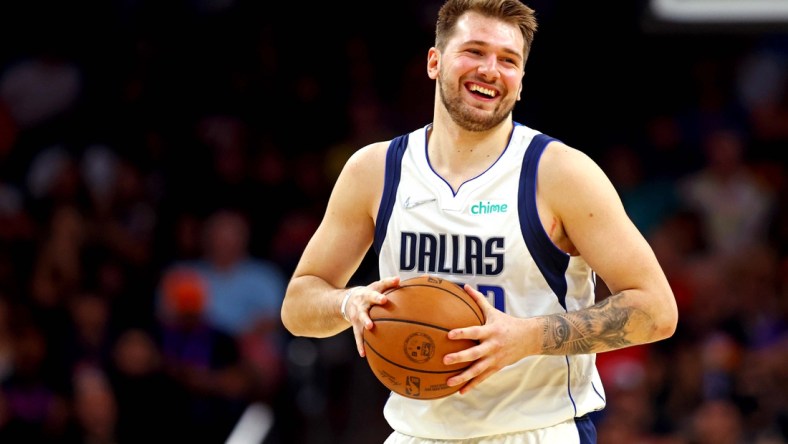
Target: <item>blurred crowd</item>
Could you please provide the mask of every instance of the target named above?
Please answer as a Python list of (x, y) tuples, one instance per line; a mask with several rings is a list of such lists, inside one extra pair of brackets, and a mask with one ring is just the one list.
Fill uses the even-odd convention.
[[(350, 14), (330, 2), (273, 5), (241, 0), (33, 2), (0, 5), (0, 233), (0, 443), (115, 444), (150, 442), (224, 443), (250, 405), (270, 405), (274, 425), (265, 435), (265, 443), (381, 442), (390, 431), (380, 412), (387, 393), (355, 352), (350, 333), (319, 340), (289, 337), (280, 324), (279, 309), (288, 277), (321, 216), (333, 181), (350, 153), (369, 142), (386, 139), (429, 123), (434, 88), (424, 69), (438, 1), (404, 1), (382, 16), (346, 1), (364, 20), (325, 17)], [(788, 444), (788, 35), (778, 33), (645, 33), (631, 10), (597, 11), (600, 17), (590, 22), (578, 2), (533, 1), (542, 26), (526, 69), (524, 92), (514, 118), (589, 153), (609, 174), (634, 222), (649, 239), (672, 284), (680, 309), (679, 331), (668, 341), (598, 355), (598, 363), (607, 391), (608, 407), (595, 415), (601, 444)], [(352, 279), (363, 285), (378, 276), (371, 256)], [(576, 41), (583, 33), (596, 33), (586, 43)], [(608, 294), (600, 281), (599, 299)]]

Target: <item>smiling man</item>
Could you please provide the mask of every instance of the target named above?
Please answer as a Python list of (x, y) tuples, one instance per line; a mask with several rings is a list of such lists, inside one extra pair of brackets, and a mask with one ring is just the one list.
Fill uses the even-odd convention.
[[(468, 362), (468, 370), (445, 381), (450, 386), (468, 383), (456, 394), (432, 401), (414, 400), (392, 393), (383, 412), (393, 431), (386, 443), (443, 443), (452, 439), (467, 443), (543, 443), (584, 444), (596, 442), (596, 429), (587, 414), (605, 407), (605, 396), (595, 364), (595, 354), (671, 337), (678, 319), (674, 295), (651, 248), (627, 216), (612, 184), (596, 163), (580, 151), (513, 120), (512, 111), (521, 94), (524, 68), (537, 26), (533, 10), (517, 0), (447, 0), (438, 13), (435, 46), (428, 51), (427, 74), (436, 84), (433, 121), (407, 134), (360, 148), (347, 162), (334, 187), (323, 220), (307, 246), (290, 281), (282, 309), (284, 326), (295, 336), (329, 337), (352, 327), (359, 355), (365, 356), (362, 332), (375, 327), (368, 314), (371, 305), (388, 303), (384, 293), (405, 279), (429, 273), (460, 284), (480, 304), (486, 315), (486, 325), (451, 330), (448, 338), (477, 340), (478, 345), (443, 357), (444, 363)], [(364, 286), (345, 288), (371, 246), (377, 254), (381, 279)], [(594, 290), (597, 274), (604, 280), (613, 295), (596, 304)]]

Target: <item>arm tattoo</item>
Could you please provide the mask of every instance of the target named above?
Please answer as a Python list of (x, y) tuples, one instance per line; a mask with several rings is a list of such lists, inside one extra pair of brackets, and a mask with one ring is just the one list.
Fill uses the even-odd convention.
[(652, 319), (642, 310), (624, 305), (620, 302), (621, 294), (608, 297), (597, 304), (584, 310), (547, 316), (543, 322), (543, 349), (545, 354), (583, 354), (600, 352), (622, 348), (639, 343), (632, 338), (634, 331), (643, 328), (653, 327)]

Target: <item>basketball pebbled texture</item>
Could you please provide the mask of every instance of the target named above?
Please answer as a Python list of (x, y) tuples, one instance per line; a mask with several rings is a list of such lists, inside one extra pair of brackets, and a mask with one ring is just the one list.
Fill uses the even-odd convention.
[(386, 292), (388, 300), (386, 304), (373, 306), (370, 310), (370, 316), (375, 325), (371, 331), (364, 330), (363, 336), (368, 364), (379, 381), (390, 390), (409, 398), (425, 400), (442, 398), (458, 391), (462, 386), (449, 387), (446, 383), (447, 379), (462, 372), (473, 363), (466, 362), (445, 366), (442, 361), (445, 355), (477, 345), (477, 340), (448, 340), (447, 332), (455, 328), (483, 325), (485, 321), (483, 312), (474, 300), (459, 286), (449, 281), (433, 276), (421, 276), (401, 281), (400, 286)]

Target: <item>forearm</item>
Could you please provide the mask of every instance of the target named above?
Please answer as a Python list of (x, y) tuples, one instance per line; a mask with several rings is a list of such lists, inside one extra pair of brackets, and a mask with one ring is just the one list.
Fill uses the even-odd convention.
[(657, 320), (659, 317), (651, 314), (653, 310), (648, 307), (642, 307), (632, 302), (636, 295), (621, 292), (610, 296), (597, 304), (585, 309), (573, 312), (552, 315), (539, 318), (539, 329), (542, 336), (541, 340), (542, 354), (556, 355), (598, 353), (656, 341), (671, 336), (675, 325)]
[(340, 305), (346, 290), (336, 288), (316, 276), (305, 276), (293, 278), (289, 283), (281, 311), (283, 324), (288, 331), (295, 336), (314, 337), (320, 338), (333, 336), (341, 332), (350, 326), (342, 317), (340, 313)]

